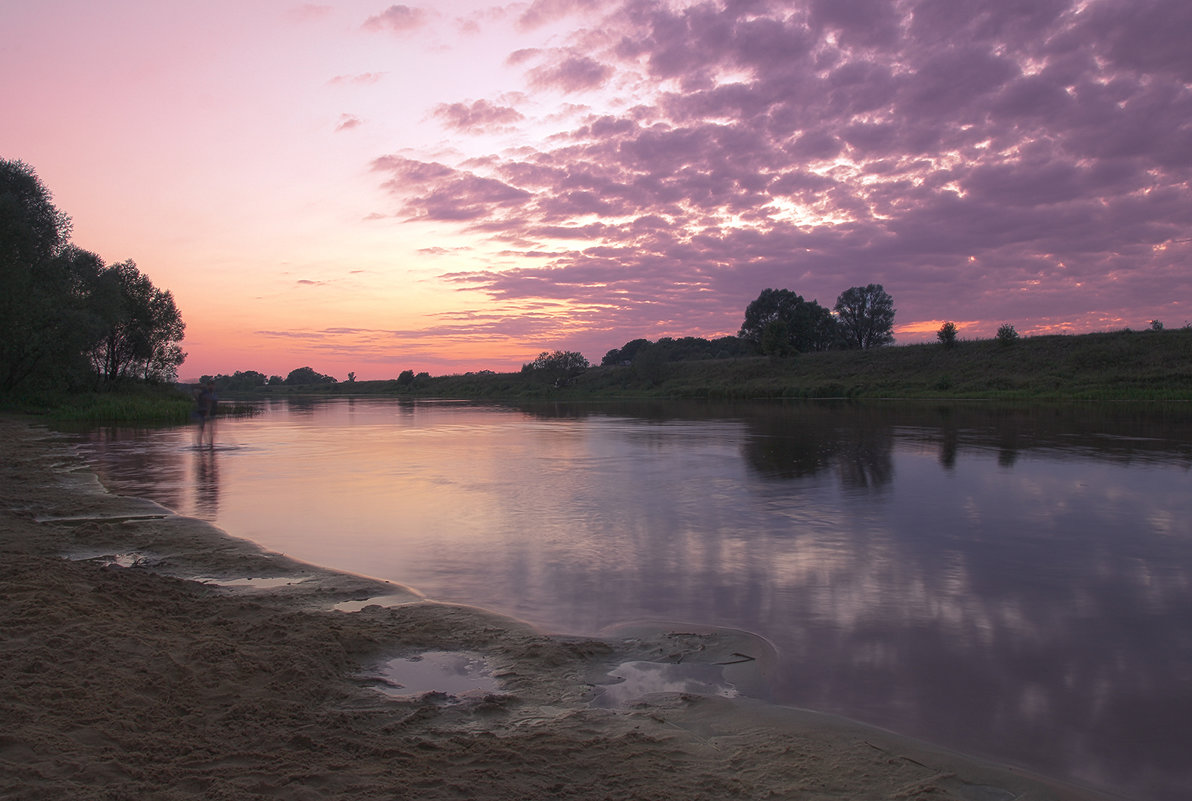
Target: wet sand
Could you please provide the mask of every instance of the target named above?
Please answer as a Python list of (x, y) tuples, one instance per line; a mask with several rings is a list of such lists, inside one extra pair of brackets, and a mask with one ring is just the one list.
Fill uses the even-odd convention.
[[(717, 694), (716, 676), (726, 673), (737, 684), (764, 680), (763, 647), (744, 634), (638, 627), (601, 639), (553, 636), (480, 609), (435, 603), (401, 586), (300, 563), (143, 500), (107, 493), (61, 437), (21, 419), (0, 418), (0, 762), (0, 799), (765, 799), (956, 799), (960, 801), (1089, 801), (1103, 797), (831, 717)], [(461, 653), (487, 666), (488, 688), (452, 694), (404, 687), (401, 667), (429, 652)], [(698, 676), (709, 693), (660, 692), (633, 699), (604, 692), (610, 682), (641, 679), (666, 670)]]

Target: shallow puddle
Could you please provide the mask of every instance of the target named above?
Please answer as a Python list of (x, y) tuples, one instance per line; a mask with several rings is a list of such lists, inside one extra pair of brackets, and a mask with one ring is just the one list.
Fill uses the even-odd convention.
[(390, 607), (420, 602), (421, 598), (412, 592), (405, 593), (376, 596), (361, 600), (352, 600), (335, 603), (331, 608), (336, 611), (347, 612), (357, 612), (370, 606)]
[(429, 693), (441, 693), (451, 696), (485, 694), (499, 691), (500, 687), (487, 660), (479, 654), (468, 652), (430, 651), (413, 657), (388, 660), (379, 667), (378, 676), (381, 682), (380, 689), (388, 695), (397, 698), (413, 698)]
[(126, 568), (144, 564), (150, 561), (150, 557), (142, 552), (111, 553), (89, 552), (84, 554), (74, 554), (69, 557), (72, 561), (82, 561), (95, 562), (106, 567), (113, 566)]
[(305, 577), (253, 577), (235, 578), (203, 577), (193, 577), (193, 580), (201, 583), (215, 586), (233, 588), (256, 589), (262, 590), (300, 584), (310, 579)]
[(725, 680), (721, 666), (703, 663), (672, 664), (641, 661), (624, 662), (608, 674), (614, 682), (598, 686), (600, 691), (593, 701), (594, 705), (605, 708), (612, 708), (626, 705), (645, 696), (656, 693), (680, 693), (734, 697), (739, 695), (737, 689)]

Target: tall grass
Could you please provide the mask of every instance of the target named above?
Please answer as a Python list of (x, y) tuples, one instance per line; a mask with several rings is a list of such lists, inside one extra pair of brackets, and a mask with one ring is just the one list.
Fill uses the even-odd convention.
[(61, 421), (106, 423), (145, 423), (182, 424), (189, 421), (195, 404), (187, 397), (169, 398), (157, 398), (107, 394), (75, 399), (50, 411), (48, 416)]

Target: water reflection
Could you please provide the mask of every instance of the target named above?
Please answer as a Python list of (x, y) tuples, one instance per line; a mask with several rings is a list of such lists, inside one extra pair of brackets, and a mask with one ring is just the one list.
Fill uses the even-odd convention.
[(218, 448), (195, 448), (194, 481), (194, 493), (193, 516), (208, 520), (215, 520), (218, 514), (219, 501)]
[(191, 513), (211, 514), (219, 525), (295, 557), (407, 583), (435, 598), (487, 606), (563, 632), (590, 633), (628, 620), (667, 619), (754, 631), (773, 641), (781, 656), (770, 693), (778, 701), (839, 713), (1050, 773), (1126, 789), (1133, 798), (1175, 799), (1192, 780), (1185, 756), (1192, 743), (1192, 492), (1192, 411), (1175, 407), (1104, 406), (1002, 407), (975, 404), (539, 405), (510, 408), (358, 401), (274, 406), (266, 416), (229, 422), (220, 433), (231, 445), (206, 463), (162, 432), (96, 433), (91, 450), (105, 481)]

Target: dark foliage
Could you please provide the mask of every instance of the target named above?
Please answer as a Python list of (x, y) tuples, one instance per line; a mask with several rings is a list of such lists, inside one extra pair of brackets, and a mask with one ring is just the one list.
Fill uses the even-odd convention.
[(645, 339), (633, 339), (620, 348), (611, 350), (603, 357), (602, 366), (637, 364), (642, 358), (654, 362), (667, 362), (730, 358), (752, 353), (752, 347), (737, 337), (727, 336), (712, 340), (696, 337), (685, 337), (677, 339), (665, 337), (655, 342)]
[(880, 284), (869, 284), (864, 287), (853, 287), (844, 291), (837, 299), (835, 310), (843, 334), (850, 347), (867, 349), (894, 342), (893, 327), (895, 312), (892, 298)]
[(291, 371), (284, 381), (284, 384), (290, 386), (300, 386), (326, 384), (336, 384), (338, 380), (331, 376), (320, 374), (308, 366), (304, 366)]
[(837, 323), (829, 310), (819, 305), (817, 301), (807, 301), (789, 289), (765, 289), (747, 308), (739, 334), (740, 338), (752, 344), (756, 351), (769, 355), (786, 355), (798, 352), (824, 351), (834, 346), (838, 339)]
[(169, 292), (156, 289), (130, 260), (106, 268), (99, 256), (70, 244), (71, 219), (53, 206), (50, 193), (29, 164), (0, 159), (0, 389), (10, 393), (15, 388), (69, 390), (93, 385), (108, 386), (125, 379), (171, 382), (185, 356), (179, 347), (185, 326)]

